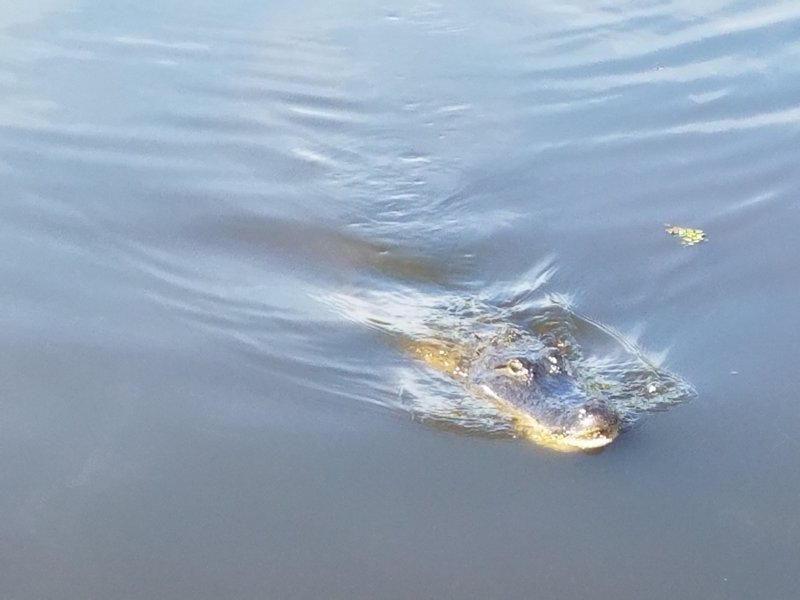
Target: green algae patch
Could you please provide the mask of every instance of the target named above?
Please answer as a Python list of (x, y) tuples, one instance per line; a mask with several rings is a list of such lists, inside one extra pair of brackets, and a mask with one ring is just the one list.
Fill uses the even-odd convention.
[(682, 245), (687, 246), (691, 246), (699, 244), (708, 240), (705, 232), (701, 229), (682, 227), (666, 225), (666, 233), (672, 236), (679, 238)]

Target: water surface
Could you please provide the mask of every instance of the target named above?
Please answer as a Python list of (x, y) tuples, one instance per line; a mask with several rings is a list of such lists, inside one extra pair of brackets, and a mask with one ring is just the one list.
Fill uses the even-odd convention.
[[(800, 93), (800, 7), (791, 2), (511, 2), (498, 9), (481, 2), (140, 2), (37, 1), (0, 7), (0, 304), (0, 416), (0, 554), (3, 598), (587, 598), (795, 598), (800, 560), (800, 413), (797, 409), (798, 309)], [(404, 399), (409, 392), (446, 400), (456, 389), (417, 366), (378, 330), (347, 316), (330, 298), (350, 298), (350, 310), (427, 305), (414, 299), (525, 298), (557, 293), (694, 384), (695, 401), (648, 418), (597, 456), (554, 454), (506, 435), (476, 435), (421, 423)], [(706, 229), (709, 242), (686, 249), (662, 231), (666, 223)]]

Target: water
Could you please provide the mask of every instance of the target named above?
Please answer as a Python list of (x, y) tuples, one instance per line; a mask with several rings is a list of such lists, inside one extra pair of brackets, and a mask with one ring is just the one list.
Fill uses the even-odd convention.
[[(511, 2), (498, 9), (481, 2), (137, 2), (32, 1), (0, 7), (0, 294), (3, 340), (0, 348), (1, 598), (586, 598), (794, 598), (800, 579), (800, 485), (795, 332), (800, 329), (797, 149), (800, 141), (800, 7), (791, 2)], [(329, 298), (351, 297), (350, 308), (380, 309), (416, 298), (519, 297), (527, 292), (563, 294), (584, 314), (634, 341), (698, 388), (695, 401), (646, 419), (599, 455), (555, 454), (513, 438), (424, 425), (407, 409), (408, 375), (434, 399), (456, 392), (401, 353), (382, 332), (336, 310)], [(686, 249), (663, 232), (665, 223), (706, 229), (709, 242)]]

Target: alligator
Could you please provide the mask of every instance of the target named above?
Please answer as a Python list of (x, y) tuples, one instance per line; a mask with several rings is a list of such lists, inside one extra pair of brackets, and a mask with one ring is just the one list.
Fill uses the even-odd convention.
[(469, 348), (434, 339), (409, 342), (408, 348), (427, 364), (461, 382), (470, 393), (483, 397), (494, 403), (499, 410), (511, 418), (518, 433), (542, 445), (558, 450), (596, 450), (612, 442), (619, 434), (622, 418), (600, 391), (591, 389), (579, 377), (575, 367), (554, 341), (552, 345), (544, 344), (513, 331), (509, 331), (496, 338), (480, 342)]
[[(578, 313), (559, 297), (531, 298), (520, 296), (491, 301), (460, 295), (426, 295), (407, 288), (401, 291), (376, 291), (363, 295), (339, 294), (326, 296), (326, 301), (348, 317), (364, 323), (388, 335), (394, 343), (432, 369), (397, 370), (401, 378), (399, 399), (417, 420), (443, 428), (483, 434), (522, 437), (554, 450), (598, 452), (635, 424), (643, 414), (669, 408), (692, 398), (696, 392), (688, 382), (659, 365), (659, 360), (644, 353), (630, 339)], [(437, 372), (446, 376), (442, 379), (430, 377)]]
[[(526, 327), (508, 323), (475, 328), (476, 321), (471, 322), (472, 333), (445, 331), (435, 337), (405, 340), (404, 347), (429, 366), (461, 383), (470, 395), (490, 402), (512, 425), (515, 434), (555, 450), (597, 452), (612, 442), (644, 412), (659, 410), (686, 400), (695, 393), (693, 388), (679, 377), (653, 364), (637, 349), (615, 333), (566, 309), (555, 307), (540, 314)], [(582, 348), (581, 341), (596, 348)], [(591, 350), (599, 352), (601, 357), (592, 356)]]

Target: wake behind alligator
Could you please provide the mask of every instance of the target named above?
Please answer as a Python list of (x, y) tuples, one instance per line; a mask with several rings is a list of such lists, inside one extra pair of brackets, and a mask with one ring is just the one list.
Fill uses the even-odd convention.
[(596, 450), (612, 442), (646, 413), (663, 410), (692, 398), (696, 392), (688, 382), (668, 370), (619, 333), (575, 312), (563, 298), (544, 296), (532, 301), (513, 300), (499, 305), (475, 298), (428, 295), (409, 290), (355, 295), (338, 294), (327, 298), (342, 314), (381, 330), (424, 369), (399, 369), (402, 403), (419, 421), (469, 432), (521, 437), (558, 451)]

